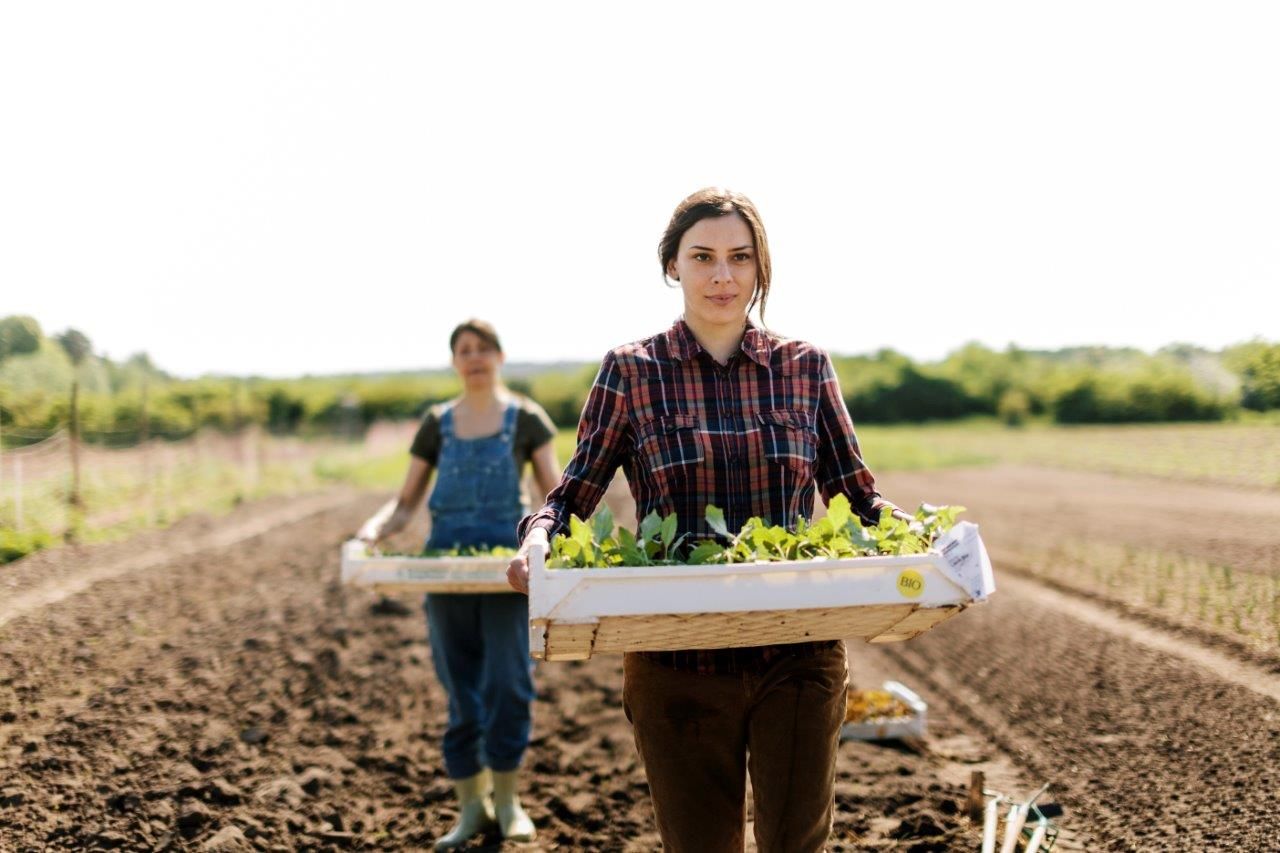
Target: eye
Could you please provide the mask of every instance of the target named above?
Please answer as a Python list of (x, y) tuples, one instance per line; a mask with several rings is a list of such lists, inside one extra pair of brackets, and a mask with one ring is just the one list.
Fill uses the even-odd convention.
[(753, 258), (750, 252), (740, 252), (733, 255), (733, 261), (741, 263), (748, 262)]
[(693, 255), (693, 259), (698, 261), (703, 262), (710, 260), (710, 254), (703, 252), (698, 252)]

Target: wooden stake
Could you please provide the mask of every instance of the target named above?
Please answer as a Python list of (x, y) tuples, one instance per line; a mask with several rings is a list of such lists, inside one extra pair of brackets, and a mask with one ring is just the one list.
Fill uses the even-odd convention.
[(985, 806), (984, 788), (985, 776), (983, 771), (972, 771), (971, 775), (966, 803), (966, 811), (970, 820), (976, 822), (982, 819)]

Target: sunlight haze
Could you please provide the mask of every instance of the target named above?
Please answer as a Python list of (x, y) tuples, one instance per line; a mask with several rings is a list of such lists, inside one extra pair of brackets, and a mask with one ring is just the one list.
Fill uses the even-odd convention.
[(763, 212), (775, 266), (768, 325), (842, 354), (890, 348), (930, 361), (973, 339), (993, 347), (1223, 345), (1280, 334), (1280, 7), (1265, 3), (889, 4), (368, 4), (323, 2), (184, 4), (7, 3), (0, 12), (0, 240), (0, 315), (32, 314), (49, 333), (74, 325), (114, 359), (144, 350), (168, 372), (288, 375), (445, 366), (449, 329), (472, 314), (495, 323), (511, 361), (597, 360), (609, 347), (662, 330), (681, 312), (680, 291), (663, 287), (655, 247), (674, 205), (694, 189), (718, 183), (747, 193)]

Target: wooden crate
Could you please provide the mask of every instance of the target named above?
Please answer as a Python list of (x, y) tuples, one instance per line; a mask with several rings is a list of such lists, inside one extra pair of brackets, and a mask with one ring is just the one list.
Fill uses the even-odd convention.
[(862, 638), (870, 642), (891, 642), (913, 638), (991, 594), (995, 588), (990, 562), (976, 525), (961, 521), (925, 555), (706, 566), (668, 566), (597, 569), (548, 569), (539, 553), (530, 556), (530, 605), (531, 655), (544, 660), (584, 659), (598, 653), (737, 647), (821, 640)]
[(343, 583), (370, 588), (381, 593), (513, 593), (506, 578), (506, 571), (510, 561), (509, 557), (428, 557), (384, 556), (370, 550), (366, 543), (352, 539), (342, 546), (341, 579)]

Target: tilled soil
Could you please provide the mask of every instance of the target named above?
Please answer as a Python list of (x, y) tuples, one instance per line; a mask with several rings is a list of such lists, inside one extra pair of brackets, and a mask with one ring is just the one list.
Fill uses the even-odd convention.
[[(338, 546), (380, 502), (373, 496), (338, 492), (246, 506), (221, 519), (193, 519), (123, 544), (43, 553), (0, 572), (0, 849), (424, 849), (451, 824), (455, 811), (438, 750), (445, 720), (443, 694), (432, 676), (421, 611), (336, 584)], [(930, 703), (930, 736), (906, 747), (846, 742), (840, 751), (833, 850), (973, 850), (978, 835), (961, 814), (969, 771), (984, 770), (990, 787), (1024, 797), (1045, 781), (1066, 808), (1067, 849), (1272, 850), (1280, 747), (1280, 708), (1238, 676), (1225, 680), (1194, 655), (1153, 651), (1116, 619), (1085, 622), (1058, 611), (1026, 579), (915, 641), (888, 647), (850, 646), (853, 681), (867, 687), (891, 676), (909, 683)], [(538, 666), (535, 735), (524, 773), (526, 805), (540, 828), (540, 839), (523, 849), (658, 850), (645, 783), (621, 708), (619, 659), (603, 658)], [(982, 526), (999, 575), (1002, 554), (1015, 555), (1022, 536), (1099, 535), (1127, 541), (1152, 533), (1124, 508), (1181, 498), (1165, 484), (1094, 475), (1000, 469), (895, 476), (884, 481), (886, 494), (903, 504), (920, 499), (967, 503)], [(1226, 497), (1272, 531), (1247, 536), (1254, 570), (1275, 570), (1268, 556), (1279, 516), (1271, 494), (1239, 490)], [(475, 849), (517, 848), (488, 836)]]
[[(309, 513), (253, 536), (263, 516), (290, 512), (284, 500), (246, 508), (220, 521), (191, 520), (136, 544), (143, 569), (127, 571), (129, 544), (47, 553), (13, 567), (0, 650), (0, 849), (424, 849), (449, 827), (456, 813), (438, 749), (445, 721), (444, 697), (431, 672), (423, 618), (418, 608), (380, 600), (336, 583), (338, 546), (379, 503), (374, 497), (337, 494), (313, 500)], [(540, 828), (540, 838), (525, 849), (658, 850), (645, 782), (620, 705), (620, 659), (606, 657), (585, 662), (539, 666), (535, 736), (526, 764), (526, 805)], [(846, 743), (840, 757), (833, 850), (880, 849), (942, 850), (973, 846), (973, 834), (960, 814), (969, 767), (979, 767), (1018, 785), (1020, 778), (987, 742), (972, 738), (939, 707), (932, 720), (938, 751)], [(75, 576), (111, 565), (98, 582), (69, 595)], [(876, 680), (885, 674), (860, 658), (854, 670)], [(167, 544), (181, 558), (167, 562), (154, 558)], [(491, 835), (472, 847), (496, 849), (502, 840)]]
[(1085, 538), (1110, 544), (1131, 545), (1176, 553), (1245, 571), (1280, 572), (1280, 490), (1265, 490), (1153, 478), (1124, 477), (1088, 471), (1053, 470), (1021, 466), (1004, 466), (987, 469), (963, 469), (888, 475), (877, 480), (888, 498), (912, 508), (919, 500), (968, 506), (965, 517), (981, 524), (985, 541), (1014, 556), (1028, 544), (1038, 551), (1063, 540)]
[[(1000, 586), (1001, 557), (1017, 558), (1026, 543), (1079, 536), (1210, 557), (1251, 572), (1280, 572), (1280, 494), (1085, 473), (1009, 468), (885, 477), (886, 492), (904, 504), (922, 499), (965, 504), (980, 523), (997, 572), (997, 592), (990, 601), (912, 641), (885, 650), (906, 680), (951, 697), (971, 725), (995, 741), (1037, 780), (1049, 781), (1069, 812), (1084, 819), (1081, 828), (1110, 850), (1261, 851), (1278, 849), (1275, 818), (1280, 802), (1280, 714), (1274, 673), (1234, 644), (1174, 631), (1161, 637), (1173, 654), (1142, 643), (1130, 619), (1106, 619), (1107, 612), (1125, 610), (1113, 604), (1087, 623), (1059, 612), (1041, 586), (1026, 577)], [(1204, 651), (1234, 657), (1231, 676), (1203, 660)]]

